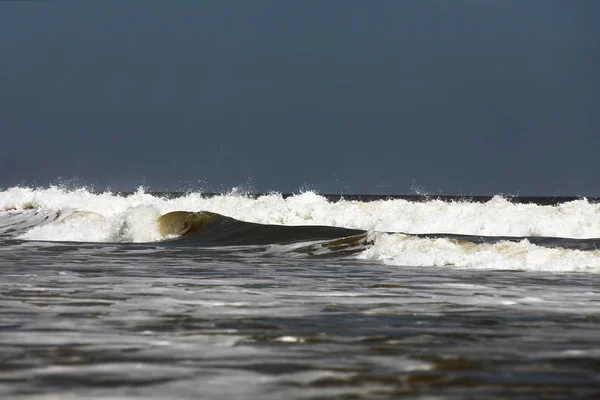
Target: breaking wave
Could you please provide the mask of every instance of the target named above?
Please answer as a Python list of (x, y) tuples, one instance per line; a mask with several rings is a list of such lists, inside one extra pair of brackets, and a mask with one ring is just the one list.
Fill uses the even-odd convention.
[(450, 266), (459, 268), (535, 270), (561, 272), (600, 272), (600, 205), (582, 198), (551, 205), (514, 203), (501, 197), (494, 197), (485, 202), (428, 200), (384, 199), (369, 201), (339, 199), (335, 201), (311, 192), (285, 197), (279, 194), (269, 194), (255, 197), (236, 194), (209, 196), (196, 192), (173, 198), (166, 195), (153, 195), (140, 190), (131, 194), (94, 193), (84, 190), (11, 188), (0, 193), (0, 239), (68, 242), (145, 243), (152, 242), (166, 246), (228, 247), (243, 246), (269, 246), (306, 256), (351, 256), (358, 259), (374, 260), (393, 265), (416, 266)]

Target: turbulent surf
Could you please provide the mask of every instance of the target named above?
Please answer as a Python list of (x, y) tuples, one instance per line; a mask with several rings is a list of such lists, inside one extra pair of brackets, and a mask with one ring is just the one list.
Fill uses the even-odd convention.
[(85, 189), (71, 190), (54, 187), (39, 189), (14, 187), (0, 193), (0, 398), (140, 399), (189, 398), (326, 399), (455, 398), (596, 398), (600, 384), (598, 375), (600, 315), (600, 206), (596, 199), (457, 198), (350, 196), (326, 196), (313, 193), (252, 195), (188, 193), (96, 193)]
[(600, 205), (585, 198), (549, 204), (522, 203), (497, 196), (484, 201), (465, 199), (421, 199), (417, 201), (400, 198), (362, 200), (326, 197), (310, 192), (287, 196), (272, 194), (254, 196), (235, 194), (208, 195), (189, 193), (176, 196), (165, 194), (150, 194), (141, 189), (131, 194), (93, 193), (86, 190), (12, 188), (0, 193), (0, 237), (6, 240), (105, 243), (155, 243), (167, 246), (196, 246), (213, 247), (256, 246), (255, 250), (301, 253), (308, 255), (338, 254), (365, 260), (376, 260), (389, 265), (454, 267), (461, 268), (600, 272)]

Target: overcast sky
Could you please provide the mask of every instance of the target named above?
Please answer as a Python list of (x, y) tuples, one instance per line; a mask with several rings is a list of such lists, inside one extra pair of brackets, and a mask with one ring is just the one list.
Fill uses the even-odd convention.
[(73, 179), (99, 188), (134, 189), (142, 183), (154, 190), (227, 190), (238, 185), (256, 192), (311, 189), (324, 193), (363, 193), (408, 194), (418, 191), (436, 194), (600, 195), (600, 1), (507, 0), (211, 1), (100, 0), (96, 1), (1, 1), (0, 11), (0, 189), (16, 185), (45, 185)]

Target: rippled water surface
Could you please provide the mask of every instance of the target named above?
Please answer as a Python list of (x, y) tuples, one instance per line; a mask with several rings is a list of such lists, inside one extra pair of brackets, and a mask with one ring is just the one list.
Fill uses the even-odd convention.
[(0, 395), (5, 398), (254, 398), (267, 399), (378, 398), (427, 396), (438, 398), (536, 398), (594, 398), (600, 390), (600, 280), (596, 274), (561, 274), (508, 271), (463, 270), (440, 267), (404, 267), (346, 258), (275, 255), (249, 248), (188, 248), (170, 244), (83, 244), (7, 241), (0, 244)]

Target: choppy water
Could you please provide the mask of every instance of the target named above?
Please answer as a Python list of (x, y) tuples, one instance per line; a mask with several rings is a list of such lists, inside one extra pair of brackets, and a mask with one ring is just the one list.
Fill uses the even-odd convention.
[[(0, 193), (0, 289), (0, 395), (4, 398), (237, 398), (288, 399), (424, 397), (437, 398), (596, 398), (600, 390), (600, 277), (597, 250), (568, 249), (556, 238), (549, 248), (534, 244), (537, 237), (548, 236), (593, 241), (600, 222), (593, 219), (598, 207), (594, 201), (581, 199), (545, 205), (520, 204), (497, 198), (479, 202), (385, 200), (335, 202), (313, 194), (251, 198), (237, 195), (210, 198), (190, 195), (172, 199), (138, 193), (127, 196), (70, 191), (10, 190)], [(272, 223), (284, 218), (283, 225), (323, 225), (367, 230), (366, 236), (343, 247), (329, 245), (344, 232), (317, 228), (272, 228), (257, 244), (240, 241), (240, 232), (256, 226), (228, 222), (219, 234), (227, 240), (237, 239), (224, 245), (196, 235), (147, 240), (161, 233), (155, 218), (172, 210), (208, 210), (251, 222)], [(476, 244), (451, 238), (425, 238), (384, 232), (401, 231), (412, 233), (489, 234), (513, 236), (538, 230), (540, 235), (521, 240)], [(414, 219), (428, 211), (446, 220)], [(428, 229), (446, 224), (447, 230)], [(480, 226), (486, 216), (490, 226)]]

